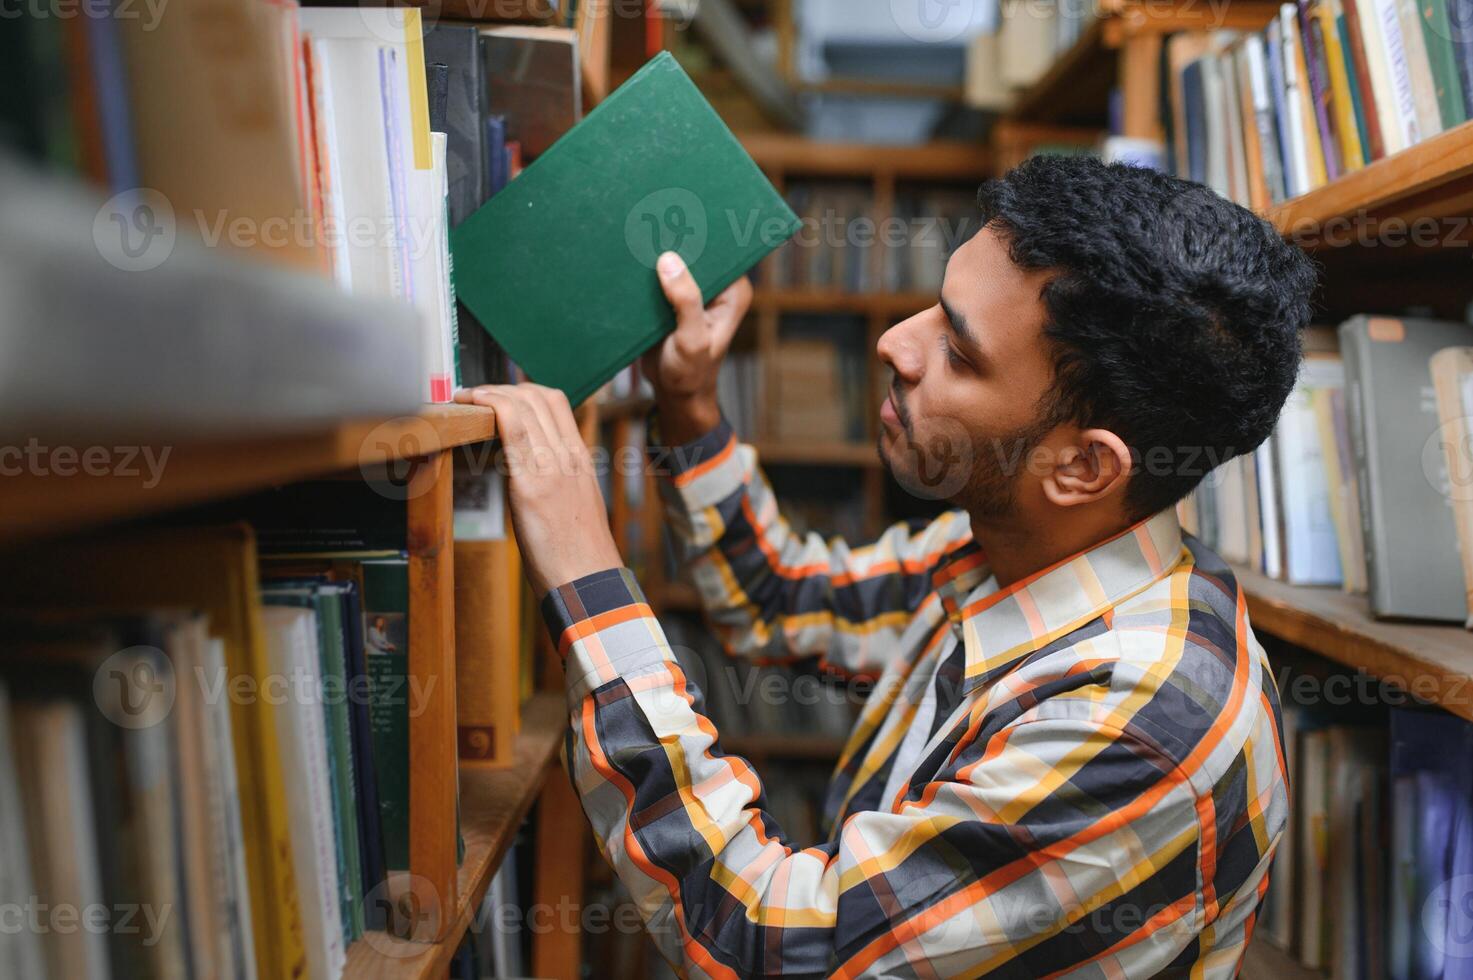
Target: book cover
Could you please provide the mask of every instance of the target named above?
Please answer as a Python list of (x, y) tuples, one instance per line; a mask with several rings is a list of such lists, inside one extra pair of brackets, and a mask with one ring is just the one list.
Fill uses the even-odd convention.
[(1364, 154), (1368, 163), (1383, 157), (1386, 152), (1377, 97), (1363, 29), (1360, 19), (1360, 9), (1365, 0), (1336, 0), (1336, 5), (1341, 9), (1336, 24), (1340, 32), (1342, 49), (1347, 55), (1349, 80)]
[[(562, 389), (576, 405), (674, 328), (674, 317), (652, 269), (659, 253), (669, 250), (682, 254), (708, 302), (798, 229), (796, 217), (669, 53), (652, 60), (600, 105), (582, 123), (454, 231), (452, 242), (456, 293), (533, 381)], [(568, 289), (569, 275), (577, 275), (581, 288)]]
[(1294, 585), (1341, 585), (1342, 574), (1325, 461), (1325, 450), (1315, 418), (1313, 403), (1315, 392), (1344, 387), (1344, 367), (1338, 357), (1320, 356), (1305, 358), (1297, 382), (1284, 407), (1273, 435), (1284, 532), (1284, 579)]
[(1421, 12), (1421, 0), (1395, 0), (1395, 10), (1401, 34), (1413, 99), (1422, 137), (1428, 138), (1441, 132), (1444, 127), (1438, 96), (1438, 85), (1433, 73), (1432, 54), (1427, 43)]
[[(1388, 100), (1396, 125), (1398, 149), (1415, 145), (1433, 133), (1426, 131), (1420, 117), (1414, 93), (1407, 46), (1404, 41), (1398, 10), (1399, 0), (1372, 0), (1375, 9), (1374, 30), (1385, 65)], [(1388, 153), (1395, 152), (1388, 142)]]
[(1473, 443), (1468, 421), (1473, 415), (1473, 347), (1451, 347), (1438, 351), (1430, 360), (1430, 370), (1435, 392), (1439, 422), (1437, 436), (1448, 473), (1448, 488), (1451, 495), (1468, 607), (1468, 627), (1473, 630)]
[(1468, 614), (1445, 464), (1432, 439), (1439, 425), (1429, 365), (1432, 354), (1445, 347), (1467, 345), (1473, 333), (1467, 324), (1361, 315), (1344, 322), (1339, 329), (1346, 368), (1349, 428), (1356, 460), (1372, 612), (1377, 615), (1463, 622)]
[(370, 560), (362, 563), (365, 669), (371, 683), (370, 710), (380, 812), (386, 867), (391, 871), (409, 868), (409, 779), (409, 739), (410, 695), (408, 690), (409, 638), (409, 572), (407, 559)]
[(1459, 69), (1459, 53), (1455, 48), (1450, 23), (1449, 0), (1420, 0), (1417, 7), (1421, 22), (1422, 34), (1431, 72), (1442, 129), (1449, 129), (1467, 120)]
[(1456, 69), (1466, 111), (1473, 107), (1473, 0), (1446, 0), (1446, 12), (1449, 34), (1453, 49)]
[(1313, 108), (1314, 122), (1325, 164), (1327, 180), (1336, 180), (1346, 169), (1342, 157), (1341, 142), (1335, 110), (1331, 105), (1332, 93), (1328, 72), (1328, 59), (1322, 22), (1313, 9), (1314, 0), (1298, 0), (1298, 22), (1310, 102)]
[(457, 738), (461, 761), (501, 767), (512, 764), (520, 715), (518, 640), (520, 633), (520, 560), (512, 540), (455, 540), (455, 603)]
[(474, 26), (436, 23), (424, 35), (425, 56), (428, 62), (445, 64), (449, 70), (445, 124), (447, 173), (451, 227), (457, 225), (475, 211), (488, 196), (482, 122), (486, 114), (486, 95), (478, 31)]
[[(226, 665), (231, 678), (244, 677), (259, 690), (269, 676), (261, 630), (255, 542), (248, 527), (149, 530), (126, 533), (61, 547), (55, 541), (16, 556), (18, 573), (10, 581), (11, 597), (18, 602), (53, 605), (63, 595), (71, 602), (195, 607), (208, 616), (212, 636), (223, 641)], [(303, 976), (306, 969), (305, 947), (288, 827), (286, 798), (274, 717), (264, 699), (247, 699), (230, 704), (240, 792), (239, 796), (256, 958), (262, 976)]]
[(1366, 158), (1357, 112), (1357, 98), (1353, 92), (1352, 79), (1345, 48), (1342, 43), (1343, 16), (1339, 14), (1336, 0), (1313, 0), (1311, 13), (1319, 22), (1330, 94), (1330, 108), (1334, 115), (1334, 126), (1339, 140), (1342, 166), (1347, 173), (1365, 166)]

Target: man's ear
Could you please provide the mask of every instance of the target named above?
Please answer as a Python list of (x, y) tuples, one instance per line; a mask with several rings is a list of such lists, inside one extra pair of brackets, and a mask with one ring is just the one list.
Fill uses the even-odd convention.
[(1091, 503), (1122, 492), (1129, 478), (1131, 469), (1131, 455), (1123, 440), (1108, 429), (1086, 429), (1078, 432), (1072, 440), (1058, 452), (1054, 466), (1041, 482), (1046, 499), (1058, 506), (1074, 506)]

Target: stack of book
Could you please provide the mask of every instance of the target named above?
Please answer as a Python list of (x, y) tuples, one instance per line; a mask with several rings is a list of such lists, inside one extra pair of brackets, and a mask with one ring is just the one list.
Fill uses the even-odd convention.
[(1263, 32), (1180, 33), (1167, 41), (1166, 50), (1175, 172), (1207, 184), (1224, 196), (1257, 209), (1300, 195), (1463, 123), (1473, 102), (1473, 7), (1464, 0), (1429, 0), (1420, 4), (1390, 0), (1301, 0), (1283, 5)]
[(942, 188), (902, 191), (897, 194), (895, 219), (902, 236), (902, 247), (888, 249), (885, 254), (884, 288), (891, 292), (934, 295), (940, 292), (947, 263), (954, 252), (981, 228), (981, 216), (975, 187), (959, 188)]
[(452, 283), (448, 230), (475, 210), (582, 115), (578, 31), (571, 28), (436, 24), (426, 31), (418, 9), (305, 7), (292, 0), (249, 0), (233, 9), (226, 29), (216, 8), (200, 0), (185, 0), (184, 7), (157, 19), (117, 16), (23, 18), (11, 44), (31, 93), (7, 101), (0, 136), (23, 154), (119, 194), (108, 204), (122, 234), (151, 225), (227, 252), (248, 252), (333, 281), (345, 292), (410, 306), (419, 320), (413, 331), (422, 357), (384, 366), (384, 374), (414, 370), (422, 401), (447, 402), (458, 383), (504, 379), (510, 368), (478, 324), (461, 323)]
[(1388, 724), (1378, 719), (1350, 719), (1290, 703), (1284, 709), (1284, 748), (1295, 782), (1290, 821), (1274, 863), (1260, 925), (1266, 937), (1310, 968), (1328, 970), (1334, 977), (1465, 977), (1473, 966), (1473, 949), (1467, 944), (1473, 919), (1468, 902), (1473, 864), (1473, 783), (1465, 761), (1473, 747), (1473, 724), (1435, 709), (1392, 708)]
[(788, 187), (785, 196), (789, 205), (802, 221), (802, 226), (795, 238), (784, 245), (762, 269), (769, 278), (765, 284), (777, 288), (854, 293), (870, 292), (875, 289), (874, 247), (878, 236), (873, 192), (870, 185), (831, 180), (795, 182)]
[[(1454, 510), (1469, 507), (1467, 443), (1453, 433), (1467, 413), (1462, 397), (1470, 363), (1458, 353), (1473, 337), (1473, 328), (1466, 324), (1360, 315), (1343, 323), (1335, 334), (1319, 327), (1308, 334), (1306, 360), (1273, 434), (1255, 452), (1235, 457), (1210, 475), (1180, 507), (1184, 525), (1229, 560), (1295, 585), (1339, 585), (1351, 592), (1368, 594), (1375, 615), (1463, 622), (1470, 615), (1463, 562), (1473, 545), (1457, 533), (1473, 527), (1467, 516), (1455, 519)], [(1433, 357), (1447, 349), (1446, 361), (1442, 420), (1433, 393)]]

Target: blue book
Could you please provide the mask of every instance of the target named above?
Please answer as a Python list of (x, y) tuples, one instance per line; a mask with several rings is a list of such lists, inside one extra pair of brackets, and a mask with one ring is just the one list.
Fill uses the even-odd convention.
[(1289, 141), (1288, 112), (1285, 103), (1285, 86), (1281, 32), (1278, 20), (1273, 20), (1265, 30), (1265, 40), (1267, 51), (1267, 69), (1276, 123), (1275, 130), (1278, 137), (1276, 150), (1280, 160), (1287, 196), (1292, 198), (1303, 193), (1308, 189), (1299, 184)]
[(1187, 133), (1187, 168), (1189, 178), (1194, 182), (1205, 183), (1207, 179), (1207, 119), (1201, 61), (1193, 61), (1184, 68), (1182, 80), (1185, 122)]
[(129, 89), (125, 57), (122, 48), (119, 17), (113, 16), (90, 16), (85, 18), (95, 97), (101, 126), (101, 139), (107, 170), (110, 190), (115, 193), (137, 188), (141, 185), (129, 98)]

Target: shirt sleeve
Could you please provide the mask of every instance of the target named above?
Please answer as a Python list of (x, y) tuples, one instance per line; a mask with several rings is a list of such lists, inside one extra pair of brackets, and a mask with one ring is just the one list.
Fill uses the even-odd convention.
[(1087, 715), (993, 725), (978, 714), (932, 779), (907, 786), (888, 807), (851, 815), (824, 844), (805, 847), (789, 840), (766, 807), (762, 784), (746, 760), (723, 753), (715, 730), (627, 569), (590, 575), (548, 594), (542, 609), (566, 662), (571, 728), (567, 749), (570, 773), (601, 848), (630, 893), (661, 953), (685, 976), (1050, 975), (1098, 961), (1100, 976), (1151, 976), (1191, 956), (1192, 938), (1202, 923), (1197, 795), (1182, 770), (1145, 744)]
[(875, 542), (857, 548), (837, 537), (826, 540), (816, 533), (796, 534), (781, 514), (753, 447), (740, 443), (725, 419), (712, 432), (682, 447), (654, 449), (656, 468), (670, 478), (659, 481), (669, 524), (715, 631), (730, 652), (778, 660), (820, 655), (827, 666), (848, 673), (878, 673), (883, 669), (897, 637), (931, 589), (930, 572), (949, 552), (970, 540), (970, 526), (964, 512), (950, 512), (919, 528), (903, 522), (892, 525)]

